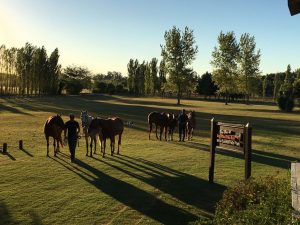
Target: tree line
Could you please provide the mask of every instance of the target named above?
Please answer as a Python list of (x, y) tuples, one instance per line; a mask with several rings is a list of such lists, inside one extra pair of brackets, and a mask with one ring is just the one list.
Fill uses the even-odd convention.
[(4, 45), (1, 45), (0, 50), (0, 95), (10, 95), (14, 94), (23, 95), (57, 94), (59, 83), (59, 78), (61, 66), (58, 64), (59, 56), (59, 52), (57, 48), (48, 56), (44, 46), (40, 47), (34, 46), (27, 42), (24, 47), (18, 48), (8, 48)]
[(261, 54), (260, 49), (257, 50), (254, 36), (244, 32), (238, 40), (233, 31), (220, 33), (217, 39), (217, 44), (212, 53), (211, 65), (213, 69), (211, 73), (207, 72), (200, 77), (191, 66), (198, 52), (193, 31), (187, 27), (182, 31), (174, 26), (164, 34), (165, 43), (161, 46), (161, 61), (154, 57), (148, 61), (141, 61), (131, 58), (127, 65), (127, 76), (123, 76), (120, 72), (113, 71), (106, 74), (93, 74), (86, 68), (78, 66), (68, 66), (62, 69), (59, 63), (59, 53), (57, 48), (48, 56), (44, 46), (40, 47), (27, 43), (21, 48), (6, 48), (4, 44), (0, 48), (0, 95), (16, 94), (23, 95), (60, 94), (64, 92), (68, 94), (77, 94), (85, 89), (94, 93), (101, 93), (118, 94), (125, 93), (137, 96), (150, 96), (159, 95), (163, 97), (176, 93), (177, 103), (180, 104), (180, 100), (184, 95), (188, 97), (193, 93), (202, 95), (206, 97), (215, 96), (224, 98), (226, 103), (231, 99), (242, 98), (248, 101), (250, 97), (259, 96), (266, 98), (273, 98), (275, 102), (280, 96), (285, 96), (286, 99), (300, 97), (300, 68), (292, 72), (290, 65), (288, 65), (286, 72), (262, 75), (260, 69), (260, 62)]

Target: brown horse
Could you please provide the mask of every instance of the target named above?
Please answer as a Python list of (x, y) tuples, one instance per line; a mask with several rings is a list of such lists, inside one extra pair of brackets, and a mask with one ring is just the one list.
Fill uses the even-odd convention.
[(165, 131), (165, 141), (166, 139), (167, 141), (168, 120), (168, 115), (165, 113), (151, 112), (148, 116), (149, 134), (149, 141), (150, 139), (150, 135), (152, 131), (153, 122), (155, 124), (156, 130), (156, 137), (158, 140), (157, 129), (158, 125), (160, 128), (160, 139), (161, 141), (163, 131)]
[(90, 136), (90, 155), (92, 158), (92, 154), (93, 144), (94, 142), (94, 154), (96, 154), (97, 137), (99, 137), (99, 140), (101, 152), (101, 154), (103, 150), (102, 141), (102, 134), (100, 131), (95, 129), (94, 132), (88, 133), (88, 128), (91, 122), (94, 118), (95, 117), (89, 116), (87, 111), (81, 111), (80, 119), (81, 117), (83, 131), (86, 142), (86, 156), (88, 156), (88, 152), (89, 148), (88, 149), (89, 139)]
[(187, 113), (188, 119), (186, 126), (186, 136), (188, 140), (192, 140), (193, 134), (193, 132), (196, 127), (196, 116), (195, 111), (189, 111), (191, 112)]
[(54, 143), (53, 141), (54, 151), (54, 156), (56, 156), (56, 153), (59, 152), (59, 145), (60, 143), (63, 148), (63, 144), (61, 134), (62, 132), (65, 128), (64, 122), (59, 114), (55, 116), (52, 116), (48, 118), (44, 126), (44, 132), (47, 143), (47, 156), (49, 156), (49, 137), (53, 137)]
[(110, 137), (111, 145), (111, 155), (113, 156), (115, 148), (115, 136), (119, 134), (118, 145), (118, 149), (117, 154), (119, 154), (119, 148), (121, 144), (121, 140), (122, 134), (124, 130), (124, 126), (123, 122), (120, 118), (116, 117), (114, 118), (110, 118), (106, 119), (96, 118), (92, 120), (90, 125), (88, 129), (88, 133), (90, 134), (98, 130), (101, 132), (103, 139), (103, 157), (105, 157), (106, 139)]
[(173, 142), (173, 136), (174, 130), (177, 124), (178, 116), (173, 113), (169, 113), (167, 114), (168, 118), (168, 140), (172, 140)]

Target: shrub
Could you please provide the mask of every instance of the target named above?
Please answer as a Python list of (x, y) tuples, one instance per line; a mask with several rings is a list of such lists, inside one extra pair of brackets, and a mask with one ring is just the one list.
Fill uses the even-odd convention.
[(294, 106), (294, 98), (292, 96), (284, 95), (280, 95), (278, 98), (278, 105), (280, 109), (280, 110), (288, 112), (291, 112), (293, 110)]
[(260, 181), (250, 180), (240, 183), (234, 187), (229, 189), (224, 192), (223, 197), (217, 205), (215, 216), (213, 223), (214, 224), (226, 225), (239, 224), (300, 224), (300, 221), (292, 221), (292, 214), (290, 180), (282, 180), (272, 177), (268, 177)]

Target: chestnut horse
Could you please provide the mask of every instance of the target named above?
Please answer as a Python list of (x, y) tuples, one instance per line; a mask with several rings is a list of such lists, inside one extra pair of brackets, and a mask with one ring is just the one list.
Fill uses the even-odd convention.
[(121, 142), (122, 134), (124, 130), (124, 126), (123, 122), (120, 118), (116, 117), (114, 118), (110, 118), (106, 119), (96, 118), (92, 120), (90, 125), (88, 129), (88, 133), (90, 134), (98, 130), (102, 133), (103, 141), (103, 157), (105, 157), (106, 139), (110, 137), (111, 145), (111, 155), (113, 156), (115, 148), (115, 136), (119, 134), (118, 143), (118, 149), (117, 154), (119, 154), (119, 148), (121, 144)]
[(94, 142), (94, 155), (96, 152), (97, 135), (98, 137), (99, 135), (100, 148), (102, 153), (103, 148), (102, 145), (102, 133), (98, 130), (94, 130), (94, 132), (90, 133), (88, 133), (88, 128), (91, 122), (94, 118), (91, 116), (89, 116), (87, 111), (81, 111), (81, 115), (80, 116), (82, 124), (83, 132), (85, 137), (86, 145), (86, 156), (88, 156), (88, 148), (89, 136), (90, 138), (90, 156), (92, 156), (92, 152), (93, 144)]
[(54, 155), (55, 157), (56, 155), (56, 153), (59, 152), (59, 145), (60, 143), (63, 148), (63, 144), (61, 134), (65, 127), (64, 121), (62, 119), (60, 115), (55, 115), (57, 116), (52, 116), (48, 118), (44, 126), (44, 132), (47, 143), (47, 156), (49, 156), (49, 137), (53, 137)]
[(165, 113), (151, 112), (148, 116), (149, 134), (149, 141), (150, 139), (150, 135), (152, 131), (153, 122), (155, 124), (156, 130), (156, 137), (158, 140), (157, 129), (158, 125), (160, 128), (160, 139), (161, 141), (163, 131), (165, 131), (165, 141), (166, 139), (167, 141), (168, 120), (169, 122), (168, 115)]
[(169, 113), (167, 114), (168, 118), (168, 140), (172, 140), (173, 142), (173, 136), (174, 130), (177, 124), (178, 116), (173, 113)]
[(193, 134), (193, 132), (196, 127), (196, 116), (195, 111), (189, 111), (191, 112), (187, 113), (188, 119), (186, 126), (186, 134), (187, 140), (192, 140)]

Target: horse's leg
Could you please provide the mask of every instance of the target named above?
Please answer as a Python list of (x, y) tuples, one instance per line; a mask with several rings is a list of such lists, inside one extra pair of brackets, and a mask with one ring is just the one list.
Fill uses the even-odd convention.
[(92, 153), (93, 143), (93, 138), (94, 137), (90, 136), (90, 157), (92, 157)]
[(96, 154), (96, 149), (97, 139), (97, 135), (95, 135), (94, 138), (94, 154)]
[(103, 141), (103, 159), (105, 157), (105, 153), (106, 143), (106, 138), (104, 138)]
[(53, 141), (54, 151), (54, 155), (56, 158), (56, 141), (53, 137)]
[[(155, 124), (156, 128), (156, 137), (158, 140), (157, 129), (157, 124)], [(161, 138), (160, 137), (160, 139), (161, 139)]]
[(46, 140), (47, 144), (46, 143), (47, 147), (47, 157), (49, 157), (49, 136), (46, 136)]
[(160, 142), (162, 138), (163, 128), (164, 130), (163, 126), (160, 126)]
[(88, 136), (85, 134), (86, 148), (86, 156), (88, 156), (88, 148), (89, 150), (88, 141)]
[(117, 155), (118, 154), (119, 156), (119, 148), (121, 144), (121, 140), (122, 134), (123, 133), (119, 134), (118, 147)]
[(101, 154), (103, 151), (103, 137), (100, 133), (99, 136), (99, 140), (100, 144)]
[(114, 135), (110, 138), (111, 140), (111, 155), (112, 157), (114, 153), (115, 141), (115, 136)]
[(150, 141), (150, 137), (152, 130), (152, 123), (149, 122), (149, 139)]

